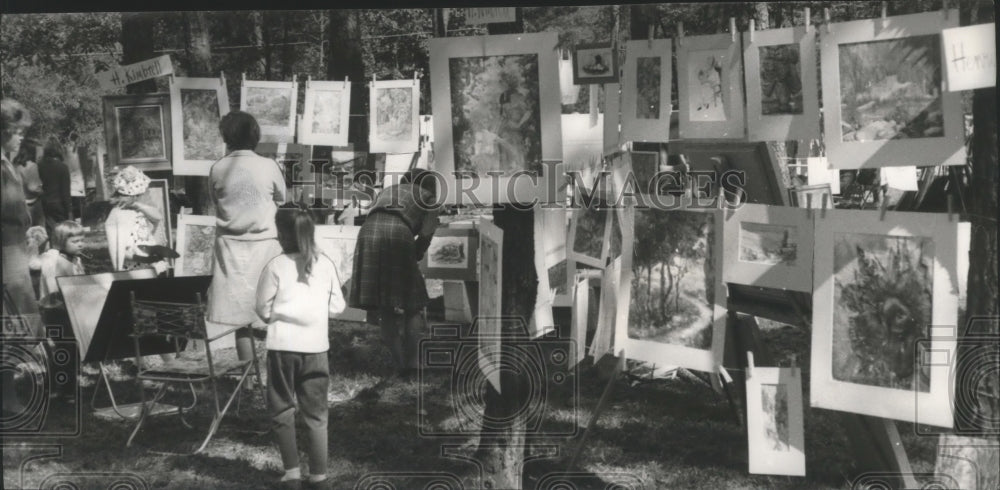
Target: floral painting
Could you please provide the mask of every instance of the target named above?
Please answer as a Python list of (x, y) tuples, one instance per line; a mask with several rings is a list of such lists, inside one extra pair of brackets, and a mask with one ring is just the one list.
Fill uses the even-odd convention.
[(660, 119), (661, 65), (662, 57), (639, 57), (636, 61), (636, 89), (637, 93), (636, 112), (636, 119)]
[(723, 95), (723, 61), (729, 49), (717, 49), (709, 50), (692, 51), (688, 58), (689, 65), (687, 71), (687, 87), (690, 92), (688, 99), (690, 118), (694, 121), (723, 121), (727, 119)]
[(254, 87), (244, 87), (245, 93), (246, 111), (255, 117), (261, 126), (276, 126), (280, 127), (287, 126), (291, 118), (291, 89), (284, 88)]
[(944, 121), (941, 88), (942, 80), (940, 36), (936, 34), (897, 39), (846, 44), (839, 45), (840, 96), (842, 140), (846, 142), (935, 137), (944, 137)]
[(414, 130), (413, 125), (413, 90), (409, 88), (378, 88), (376, 97), (377, 105), (375, 113), (377, 118), (376, 135), (379, 139), (389, 141), (406, 141), (410, 139)]
[(915, 369), (918, 357), (917, 340), (927, 338), (931, 317), (934, 243), (931, 238), (877, 235), (856, 233), (834, 233), (834, 292), (832, 368), (834, 380), (905, 390), (929, 391), (930, 366), (923, 362), (919, 371)]
[(518, 170), (540, 171), (542, 155), (538, 55), (533, 54), (454, 58), (449, 59), (449, 75), (450, 79), (455, 171), (470, 171), (483, 176), (489, 171), (501, 171), (508, 173)]
[(763, 420), (763, 427), (768, 447), (771, 451), (789, 451), (790, 447), (788, 392), (786, 385), (782, 384), (761, 384), (761, 404), (764, 415)]
[(761, 105), (762, 115), (793, 114), (803, 114), (803, 95), (801, 77), (800, 53), (798, 44), (764, 46), (759, 47), (759, 58), (761, 94)]
[(151, 159), (167, 159), (167, 145), (162, 106), (158, 105), (144, 105), (142, 106), (130, 106), (116, 107), (118, 140), (119, 146), (120, 162), (124, 163), (133, 162), (139, 162)]
[(184, 160), (217, 160), (223, 156), (224, 144), (218, 129), (218, 124), (220, 119), (218, 94), (216, 89), (192, 89), (180, 88), (182, 119)]
[(758, 223), (745, 221), (740, 223), (739, 244), (739, 261), (752, 262), (770, 265), (778, 265), (795, 266), (797, 256), (797, 238), (798, 229), (792, 226)]

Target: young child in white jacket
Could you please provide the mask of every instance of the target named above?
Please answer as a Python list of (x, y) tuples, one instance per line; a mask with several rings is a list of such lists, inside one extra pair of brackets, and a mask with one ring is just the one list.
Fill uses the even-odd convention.
[(275, 216), (278, 238), (284, 253), (271, 260), (263, 269), (258, 285), (256, 299), (256, 312), (267, 324), (267, 402), (285, 472), (281, 480), (285, 486), (299, 485), (302, 479), (295, 430), (296, 411), (300, 412), (305, 423), (308, 442), (309, 474), (306, 485), (319, 488), (325, 485), (327, 464), (328, 368), (328, 318), (344, 310), (345, 302), (336, 268), (332, 260), (317, 249), (314, 238), (314, 223), (307, 209), (279, 208)]

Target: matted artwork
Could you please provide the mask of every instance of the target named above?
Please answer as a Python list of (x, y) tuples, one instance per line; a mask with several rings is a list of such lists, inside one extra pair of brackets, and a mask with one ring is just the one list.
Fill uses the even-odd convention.
[(830, 184), (797, 186), (788, 190), (791, 205), (802, 208), (815, 209), (834, 208), (833, 204), (831, 188)]
[(726, 318), (725, 312), (726, 294), (721, 278), (723, 239), (721, 211), (690, 208), (679, 210), (645, 209), (634, 209), (634, 224), (625, 231), (622, 271), (618, 292), (615, 327), (615, 349), (623, 348), (627, 358), (664, 365), (672, 365), (700, 371), (715, 372), (722, 359)]
[[(545, 179), (511, 178), (512, 174), (527, 172), (543, 175), (543, 161), (562, 160), (561, 112), (556, 43), (556, 33), (539, 33), (477, 37), (435, 38), (430, 40), (430, 60), (433, 114), (446, 116), (434, 117), (434, 169), (443, 175), (448, 188), (458, 188), (455, 179), (477, 176), (483, 182), (470, 191), (483, 203), (530, 202), (535, 199), (545, 199)], [(454, 204), (458, 193), (447, 193), (445, 204)]]
[[(360, 226), (334, 225), (316, 225), (315, 230), (315, 240), (317, 245), (322, 252), (332, 259), (336, 267), (344, 296), (348, 297), (350, 293), (351, 280), (353, 276), (354, 253), (358, 235), (360, 231)], [(363, 321), (366, 317), (364, 310), (347, 307), (345, 311), (333, 317), (337, 319), (353, 321)]]
[(734, 42), (730, 34), (710, 35), (685, 37), (677, 47), (679, 109), (679, 133), (682, 138), (709, 138), (736, 139), (744, 137), (744, 119), (741, 58), (738, 43)]
[(828, 159), (834, 168), (847, 169), (895, 166), (961, 165), (965, 163), (964, 129), (960, 93), (948, 91), (943, 75), (944, 65), (941, 36), (941, 29), (958, 26), (957, 10), (951, 10), (952, 15), (945, 17), (940, 11), (830, 24), (830, 33), (823, 35), (821, 46), (825, 142)]
[(106, 96), (102, 97), (105, 140), (111, 166), (130, 165), (145, 171), (167, 170), (171, 168), (172, 154), (170, 100), (170, 93)]
[(951, 391), (957, 330), (959, 286), (958, 257), (969, 252), (957, 249), (969, 232), (969, 224), (952, 221), (944, 214), (889, 212), (883, 217), (878, 212), (832, 209), (815, 220), (815, 257), (811, 378), (811, 406), (945, 427), (953, 426)]
[(225, 146), (218, 128), (219, 120), (230, 111), (228, 96), (223, 78), (200, 78), (172, 77), (170, 84), (173, 174), (180, 175), (208, 176), (212, 164), (225, 155)]
[(629, 41), (626, 46), (626, 57), (621, 85), (625, 87), (622, 104), (622, 131), (625, 140), (645, 142), (664, 142), (669, 140), (671, 111), (671, 83), (672, 45), (669, 39)]
[(806, 209), (747, 203), (734, 210), (723, 211), (724, 219), (723, 281), (729, 283), (790, 290), (811, 293), (813, 285), (812, 276), (813, 224)]
[(156, 277), (155, 271), (151, 268), (114, 272), (105, 272), (94, 274), (57, 277), (56, 281), (64, 300), (78, 348), (83, 362), (99, 361), (103, 359), (104, 352), (93, 352), (88, 354), (89, 348), (106, 300), (111, 288), (111, 283), (118, 280), (141, 279), (151, 279)]
[(501, 332), (502, 280), (503, 230), (488, 221), (480, 221), (478, 229), (480, 234), (479, 245), (479, 301), (477, 326), (479, 330), (478, 347), (479, 345), (478, 363), (480, 368), (497, 393), (501, 393), (500, 378)]
[(261, 135), (261, 142), (274, 143), (288, 143), (294, 141), (297, 106), (298, 83), (294, 81), (289, 82), (277, 81), (261, 81), (243, 80), (241, 86), (240, 110), (255, 116), (260, 127)]
[(317, 81), (307, 80), (306, 84), (304, 105), (298, 141), (303, 144), (342, 147), (348, 145), (348, 130), (350, 107), (351, 82), (325, 81)]
[(215, 234), (217, 222), (217, 217), (211, 216), (182, 214), (178, 216), (176, 252), (180, 255), (174, 262), (174, 277), (209, 275), (213, 275)]
[(816, 30), (798, 27), (764, 30), (743, 33), (744, 48), (743, 57), (746, 69), (744, 73), (747, 93), (747, 121), (748, 139), (752, 141), (777, 141), (818, 139), (820, 135), (818, 89), (816, 70)]
[(618, 61), (611, 42), (602, 43), (590, 43), (577, 45), (573, 51), (573, 83), (577, 85), (611, 83), (617, 83), (619, 79)]
[(796, 476), (805, 476), (804, 433), (800, 368), (756, 367), (749, 369), (746, 381), (749, 474), (770, 474)]
[(415, 79), (410, 80), (386, 81), (376, 81), (370, 87), (370, 133), (369, 137), (370, 153), (410, 153), (417, 152), (420, 134), (419, 127), (419, 82)]
[(569, 232), (567, 240), (567, 257), (573, 262), (595, 268), (604, 269), (606, 261), (611, 232), (612, 210), (608, 208), (600, 208), (596, 205), (572, 210), (571, 215)]
[(419, 264), (425, 278), (468, 281), (478, 281), (477, 263), (478, 243), (477, 234), (474, 229), (457, 229), (445, 227), (439, 227), (436, 231), (424, 256)]

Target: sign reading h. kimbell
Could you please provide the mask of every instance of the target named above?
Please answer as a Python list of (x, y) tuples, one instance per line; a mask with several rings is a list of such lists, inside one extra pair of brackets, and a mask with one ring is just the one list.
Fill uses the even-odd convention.
[(172, 74), (173, 72), (173, 66), (169, 55), (164, 55), (159, 57), (128, 65), (120, 66), (109, 71), (99, 73), (95, 75), (103, 89), (110, 89), (121, 88), (131, 84), (157, 77)]

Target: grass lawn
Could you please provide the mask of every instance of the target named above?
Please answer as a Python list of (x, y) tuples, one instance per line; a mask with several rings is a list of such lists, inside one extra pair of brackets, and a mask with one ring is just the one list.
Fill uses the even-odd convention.
[[(630, 374), (620, 376), (608, 406), (588, 439), (573, 475), (578, 488), (604, 488), (611, 481), (640, 482), (644, 488), (715, 489), (760, 488), (847, 488), (854, 473), (847, 443), (836, 412), (805, 408), (807, 478), (772, 477), (747, 474), (747, 434), (736, 421), (727, 401), (695, 376), (649, 379), (647, 367), (629, 364)], [(82, 430), (78, 437), (50, 439), (15, 437), (5, 439), (3, 488), (37, 488), (49, 476), (69, 473), (79, 488), (107, 488), (99, 483), (110, 478), (140, 478), (150, 488), (200, 488), (241, 489), (272, 488), (281, 470), (279, 455), (269, 436), (265, 406), (259, 391), (243, 397), (239, 413), (231, 412), (204, 453), (191, 456), (161, 455), (150, 450), (185, 451), (195, 444), (210, 418), (205, 404), (189, 419), (198, 430), (187, 429), (172, 415), (148, 421), (131, 449), (123, 447), (133, 425), (124, 421), (99, 419), (89, 412), (89, 398), (95, 387), (96, 369), (84, 366)], [(332, 323), (330, 360), (329, 473), (335, 488), (352, 488), (361, 479), (373, 473), (396, 473), (388, 478), (399, 488), (424, 488), (428, 471), (454, 474), (467, 488), (478, 488), (478, 467), (459, 458), (441, 457), (443, 442), (459, 446), (458, 454), (472, 454), (478, 440), (472, 435), (444, 441), (420, 436), (420, 428), (440, 430), (463, 423), (453, 410), (450, 377), (433, 372), (412, 381), (392, 376), (388, 353), (379, 342), (377, 329), (363, 323)], [(575, 397), (567, 385), (549, 386), (543, 429), (585, 427), (607, 380), (605, 362), (593, 367), (588, 359), (576, 374), (580, 389)], [(534, 488), (551, 473), (564, 471), (580, 439), (576, 438), (541, 438), (537, 443), (555, 446), (557, 456), (526, 463), (524, 488)], [(764, 326), (764, 340), (784, 366), (792, 354), (798, 354), (798, 364), (808, 368), (809, 333), (792, 327)], [(899, 423), (899, 428), (916, 473), (933, 471), (936, 439), (914, 437), (911, 425)], [(137, 400), (133, 380), (119, 372), (114, 381), (118, 392)], [(50, 409), (51, 423), (64, 424), (71, 420), (75, 409), (64, 405)], [(422, 422), (416, 410), (421, 395), (427, 412)], [(170, 395), (179, 402), (186, 399), (182, 390)], [(804, 386), (804, 400), (808, 406), (808, 386)]]

